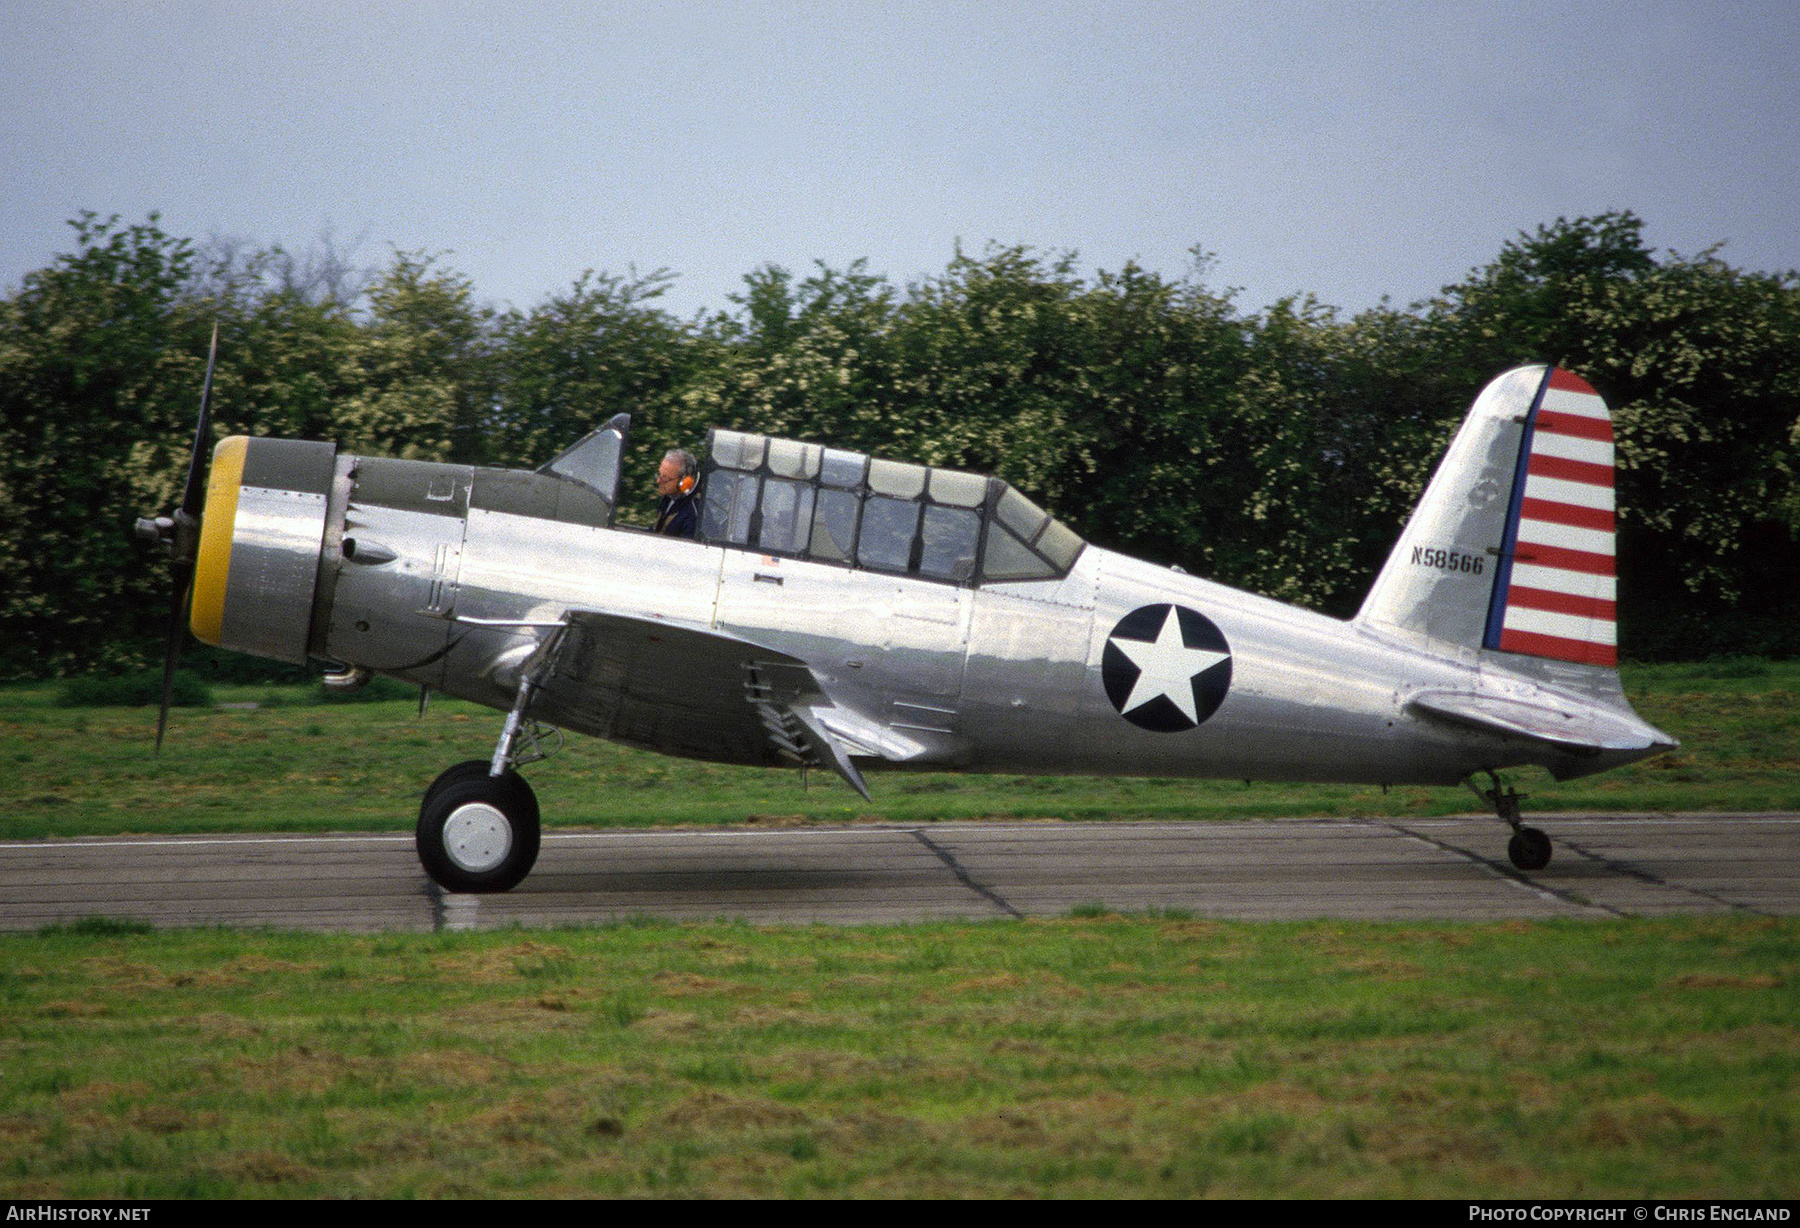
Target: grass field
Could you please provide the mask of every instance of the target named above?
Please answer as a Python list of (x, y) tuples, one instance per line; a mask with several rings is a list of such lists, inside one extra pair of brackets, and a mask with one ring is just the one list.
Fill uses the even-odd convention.
[(873, 928), (637, 923), (580, 931), (338, 937), (220, 932), (107, 933), (105, 925), (0, 941), (0, 1197), (1131, 1196), (1792, 1198), (1799, 1187), (1799, 922), (1767, 919), (1472, 925), (1248, 924), (1101, 915), (1050, 920)]
[[(1800, 1183), (1800, 920), (1758, 918), (1503, 924), (1221, 923), (1170, 915), (1122, 917), (1091, 909), (1063, 919), (880, 927), (765, 927), (637, 921), (583, 930), (357, 937), (221, 931), (150, 932), (116, 921), (0, 938), (0, 1197), (496, 1197), (509, 1196), (1793, 1198)], [(0, 690), (0, 837), (132, 832), (386, 830), (409, 827), (420, 789), (446, 764), (488, 752), (498, 715), (441, 703), (421, 723), (411, 701), (317, 704), (305, 689), (218, 689), (219, 700), (259, 707), (176, 711), (164, 755), (152, 756), (153, 711), (61, 705), (50, 685)], [(1175, 781), (906, 775), (875, 778), (873, 808), (832, 780), (672, 761), (575, 738), (561, 757), (530, 772), (553, 826), (1038, 817), (1067, 819), (1445, 813), (1474, 808), (1467, 792)], [(1677, 753), (1567, 786), (1519, 772), (1534, 810), (1800, 809), (1800, 664), (1743, 661), (1628, 669), (1627, 687), (1644, 716), (1683, 739)]]
[[(0, 838), (129, 833), (392, 830), (410, 828), (422, 790), (445, 766), (490, 754), (501, 716), (456, 702), (435, 702), (421, 721), (414, 700), (320, 704), (307, 688), (216, 688), (220, 702), (261, 706), (175, 710), (163, 754), (153, 755), (154, 712), (141, 707), (58, 707), (56, 684), (0, 689)], [(876, 819), (903, 823), (984, 818), (1118, 819), (1341, 815), (1407, 816), (1466, 812), (1479, 806), (1466, 790), (1257, 784), (1229, 781), (911, 774), (873, 776), (871, 806), (829, 774), (728, 767), (664, 758), (573, 735), (561, 756), (528, 769), (548, 825), (597, 827)], [(1626, 668), (1626, 685), (1642, 715), (1682, 740), (1680, 750), (1618, 771), (1560, 785), (1534, 769), (1513, 774), (1531, 796), (1528, 810), (1659, 811), (1800, 809), (1800, 662), (1739, 661)]]

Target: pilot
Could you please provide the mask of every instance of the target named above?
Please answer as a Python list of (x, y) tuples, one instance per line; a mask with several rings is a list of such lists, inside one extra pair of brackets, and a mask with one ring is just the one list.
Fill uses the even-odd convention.
[(695, 538), (698, 524), (696, 492), (698, 465), (692, 454), (684, 449), (671, 449), (664, 456), (657, 471), (655, 485), (661, 498), (654, 524), (655, 533), (688, 538)]

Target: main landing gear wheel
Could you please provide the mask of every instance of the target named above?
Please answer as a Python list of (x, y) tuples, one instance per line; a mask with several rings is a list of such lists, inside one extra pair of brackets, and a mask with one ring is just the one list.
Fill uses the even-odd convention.
[(520, 882), (533, 867), (540, 848), (540, 815), (535, 795), (525, 780), (510, 770), (498, 778), (487, 774), (487, 764), (471, 760), (447, 770), (426, 790), (415, 835), (420, 862), (429, 876), (447, 890), (470, 893), (505, 892)]
[(1531, 871), (1541, 870), (1549, 864), (1553, 849), (1552, 843), (1545, 833), (1535, 827), (1521, 826), (1516, 829), (1509, 842), (1508, 853), (1513, 864), (1520, 870)]
[(420, 813), (422, 818), (426, 807), (446, 786), (466, 780), (489, 776), (491, 770), (490, 761), (485, 759), (470, 759), (462, 762), (440, 773), (428, 787), (422, 799)]

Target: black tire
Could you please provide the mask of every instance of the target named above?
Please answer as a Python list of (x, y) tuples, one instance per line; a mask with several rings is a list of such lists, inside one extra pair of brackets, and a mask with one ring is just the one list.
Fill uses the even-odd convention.
[(1508, 852), (1512, 862), (1519, 870), (1530, 871), (1541, 870), (1549, 864), (1553, 849), (1552, 841), (1540, 830), (1532, 827), (1519, 827), (1509, 841)]
[(428, 787), (422, 798), (420, 808), (420, 818), (424, 815), (425, 809), (436, 795), (449, 785), (464, 780), (488, 776), (491, 769), (491, 761), (472, 759), (457, 764), (441, 772)]
[(427, 875), (447, 890), (466, 893), (506, 892), (524, 879), (534, 865), (540, 846), (540, 813), (534, 793), (523, 779), (511, 771), (500, 777), (463, 772), (470, 764), (462, 764), (444, 774), (426, 794), (415, 833), (419, 859)]

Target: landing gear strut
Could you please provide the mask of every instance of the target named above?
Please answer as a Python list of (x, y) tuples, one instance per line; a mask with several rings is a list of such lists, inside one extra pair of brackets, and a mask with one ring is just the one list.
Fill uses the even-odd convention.
[(540, 743), (548, 731), (526, 716), (534, 684), (527, 678), (521, 680), (518, 696), (491, 759), (464, 761), (442, 772), (426, 791), (421, 804), (416, 831), (416, 845), (421, 864), (430, 877), (447, 890), (470, 893), (506, 892), (525, 878), (535, 863), (541, 844), (540, 810), (533, 791), (514, 766), (549, 756)]
[(1464, 781), (1476, 795), (1495, 809), (1498, 816), (1514, 830), (1508, 845), (1508, 855), (1515, 867), (1525, 871), (1541, 870), (1549, 864), (1553, 850), (1552, 842), (1540, 829), (1522, 824), (1520, 803), (1526, 798), (1513, 787), (1504, 787), (1493, 770), (1486, 770), (1493, 787), (1484, 791), (1471, 779)]

